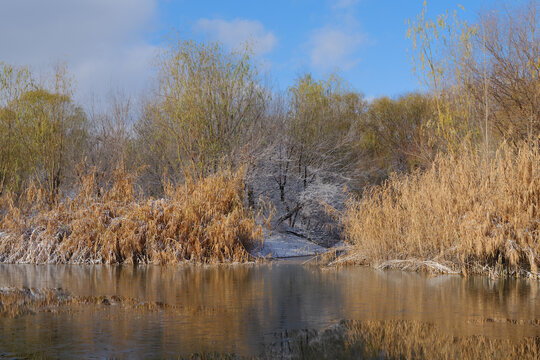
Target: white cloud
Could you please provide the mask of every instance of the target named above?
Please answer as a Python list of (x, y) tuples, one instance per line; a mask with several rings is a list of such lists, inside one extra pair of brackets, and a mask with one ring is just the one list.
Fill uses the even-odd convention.
[(307, 54), (310, 60), (311, 66), (315, 71), (342, 70), (349, 70), (355, 66), (361, 59), (360, 55), (360, 50), (371, 42), (367, 34), (362, 31), (362, 27), (357, 18), (357, 5), (361, 0), (330, 0), (331, 8), (329, 14), (326, 18), (327, 21), (311, 31), (308, 39), (304, 46), (307, 50)]
[(271, 32), (266, 30), (261, 22), (252, 20), (240, 19), (236, 19), (229, 21), (218, 19), (208, 19), (202, 18), (197, 21), (195, 25), (194, 30), (202, 33), (211, 39), (220, 42), (231, 49), (239, 49), (248, 42), (254, 54), (259, 55), (269, 53), (276, 46), (278, 41), (275, 35)]
[(92, 93), (104, 94), (112, 87), (126, 90), (132, 93), (141, 90), (151, 73), (150, 61), (155, 53), (155, 47), (144, 40), (143, 32), (152, 26), (157, 8), (157, 0), (28, 0), (2, 1), (0, 16), (0, 61), (18, 65), (29, 65), (37, 71), (42, 71), (58, 61), (66, 61), (69, 69), (76, 79), (79, 99)]
[(353, 7), (360, 2), (358, 1), (360, 0), (333, 0), (333, 8), (338, 9), (344, 9)]
[(310, 55), (311, 65), (317, 69), (324, 70), (339, 68), (344, 70), (348, 70), (357, 64), (360, 59), (357, 53), (361, 45), (365, 42), (366, 38), (362, 33), (334, 27), (328, 26), (315, 30), (312, 34), (308, 43), (310, 49)]

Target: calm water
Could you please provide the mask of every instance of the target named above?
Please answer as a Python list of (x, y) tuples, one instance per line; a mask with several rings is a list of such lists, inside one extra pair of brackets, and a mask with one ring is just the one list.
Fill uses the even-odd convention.
[(431, 277), (419, 274), (394, 271), (378, 271), (367, 268), (345, 268), (331, 271), (303, 265), (299, 262), (283, 262), (274, 264), (209, 267), (137, 267), (0, 265), (0, 287), (62, 288), (76, 296), (119, 295), (139, 301), (159, 301), (175, 308), (148, 311), (116, 305), (83, 305), (52, 312), (42, 312), (16, 317), (0, 316), (0, 358), (19, 356), (71, 358), (176, 358), (193, 354), (215, 353), (248, 356), (308, 358), (325, 357), (407, 357), (428, 358), (441, 353), (441, 358), (476, 357), (480, 354), (498, 358), (533, 356), (540, 347), (540, 315), (539, 282), (519, 280), (495, 281), (480, 277), (464, 279), (456, 276)]

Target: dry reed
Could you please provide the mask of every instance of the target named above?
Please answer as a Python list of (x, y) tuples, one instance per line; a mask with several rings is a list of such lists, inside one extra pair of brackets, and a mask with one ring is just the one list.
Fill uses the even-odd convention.
[(478, 335), (474, 336), (454, 336), (433, 324), (419, 321), (406, 320), (362, 321), (345, 320), (322, 331), (308, 330), (301, 330), (285, 331), (275, 345), (271, 347), (264, 358), (317, 359), (343, 359), (347, 358), (364, 359), (514, 359), (537, 359), (540, 354), (540, 337), (526, 337), (519, 339), (501, 339)]
[(518, 275), (537, 277), (540, 260), (540, 153), (538, 144), (524, 144), (516, 148), (504, 145), (494, 154), (489, 155), (484, 153), (439, 156), (428, 170), (407, 175), (394, 175), (385, 184), (368, 189), (360, 199), (351, 198), (343, 217), (344, 231), (348, 240), (354, 244), (354, 251), (348, 255), (349, 262), (369, 264), (384, 268), (391, 267), (440, 272), (487, 273), (493, 276)]
[(36, 186), (29, 186), (22, 199), (15, 201), (13, 196), (5, 195), (0, 199), (0, 262), (13, 263), (128, 264), (138, 263), (171, 264), (187, 261), (202, 262), (243, 262), (252, 259), (248, 250), (262, 241), (262, 230), (255, 222), (254, 215), (244, 206), (242, 173), (225, 172), (196, 181), (188, 180), (182, 185), (166, 187), (165, 196), (161, 199), (140, 199), (136, 193), (132, 176), (119, 169), (114, 172), (110, 182), (103, 187), (98, 186), (98, 177), (95, 172), (80, 178), (77, 196), (67, 197), (51, 206), (46, 201), (41, 189)]
[(32, 314), (39, 310), (46, 311), (61, 305), (67, 305), (69, 302), (69, 295), (61, 289), (36, 289), (24, 288), (20, 289), (14, 288), (0, 288), (0, 317), (16, 317), (29, 314)]
[(82, 305), (95, 306), (105, 306), (116, 305), (128, 310), (133, 311), (151, 312), (155, 311), (166, 310), (184, 314), (185, 310), (182, 306), (172, 305), (157, 301), (148, 301), (116, 295), (106, 296), (76, 296), (63, 289), (53, 289), (45, 288), (41, 289), (31, 288), (15, 288), (7, 287), (5, 288), (0, 288), (0, 317), (15, 318), (25, 315), (31, 315), (41, 312), (51, 312), (70, 311), (72, 307)]

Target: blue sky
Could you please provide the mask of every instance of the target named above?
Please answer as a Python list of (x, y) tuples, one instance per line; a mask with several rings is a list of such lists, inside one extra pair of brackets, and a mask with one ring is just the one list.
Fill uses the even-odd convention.
[[(411, 45), (406, 35), (407, 19), (414, 19), (423, 8), (423, 0), (277, 0), (269, 2), (258, 1), (118, 0), (0, 0), (0, 61), (9, 63), (31, 65), (35, 71), (43, 71), (59, 60), (66, 62), (76, 80), (77, 96), (83, 101), (92, 95), (104, 95), (113, 89), (137, 95), (150, 89), (154, 72), (151, 63), (165, 36), (174, 28), (184, 37), (222, 42), (230, 50), (249, 39), (255, 52), (255, 58), (276, 89), (287, 89), (298, 75), (309, 72), (320, 78), (335, 70), (357, 90), (369, 97), (385, 95), (394, 96), (420, 88), (412, 72), (407, 50)], [(465, 6), (465, 11), (459, 10), (464, 19), (473, 19), (482, 8), (492, 6), (496, 0), (429, 0), (428, 14), (435, 15), (448, 10), (458, 10), (458, 4)]]
[[(234, 26), (241, 26), (241, 20), (256, 22), (263, 28), (263, 34), (272, 34), (275, 40), (269, 50), (259, 56), (267, 62), (272, 77), (278, 88), (287, 88), (299, 74), (310, 72), (319, 77), (323, 77), (335, 69), (356, 89), (371, 97), (383, 95), (395, 96), (419, 88), (418, 81), (412, 73), (407, 49), (411, 46), (406, 36), (407, 20), (416, 18), (423, 8), (423, 0), (324, 0), (320, 1), (298, 0), (279, 0), (270, 2), (240, 1), (167, 1), (160, 3), (159, 10), (160, 21), (163, 25), (160, 32), (174, 27), (187, 36), (202, 39), (223, 40), (227, 35), (218, 32), (233, 31)], [(463, 17), (473, 20), (480, 9), (494, 1), (478, 0), (430, 0), (428, 4), (428, 13), (434, 16), (448, 10), (459, 10)], [(200, 28), (201, 18), (207, 20), (207, 32)], [(211, 26), (212, 22), (221, 22), (222, 26)], [(464, 5), (465, 11), (459, 9), (458, 4)], [(231, 24), (228, 28), (224, 26), (224, 22)]]

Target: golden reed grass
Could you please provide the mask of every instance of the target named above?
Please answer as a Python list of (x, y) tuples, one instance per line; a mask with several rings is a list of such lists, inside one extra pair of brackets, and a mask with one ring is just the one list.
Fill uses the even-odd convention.
[(22, 200), (14, 201), (13, 196), (5, 195), (0, 199), (0, 262), (11, 263), (129, 264), (138, 263), (171, 264), (187, 261), (202, 262), (243, 262), (251, 259), (248, 250), (262, 241), (262, 229), (256, 223), (253, 215), (243, 203), (243, 183), (241, 173), (225, 172), (196, 181), (188, 180), (184, 185), (166, 186), (165, 196), (161, 199), (139, 199), (136, 193), (132, 176), (121, 170), (116, 170), (109, 184), (103, 188), (98, 186), (97, 176), (95, 172), (80, 178), (77, 196), (67, 197), (51, 206), (45, 201), (42, 190), (35, 186), (29, 186)]
[(61, 289), (32, 289), (26, 288), (22, 289), (10, 288), (0, 288), (0, 317), (10, 317), (15, 318), (23, 315), (32, 314), (40, 310), (46, 311), (45, 309), (49, 310), (54, 307), (69, 304), (69, 295)]
[[(269, 359), (279, 358), (324, 359), (352, 358), (373, 359), (537, 359), (540, 355), (540, 337), (519, 337), (511, 339), (481, 335), (456, 335), (433, 323), (414, 320), (387, 320), (383, 321), (365, 320), (343, 320), (321, 331), (310, 329), (294, 329), (272, 334), (262, 354), (252, 358)], [(56, 289), (0, 288), (0, 318), (13, 318), (45, 312), (66, 312), (77, 311), (82, 306), (95, 306), (103, 310), (112, 305), (118, 310), (147, 312), (166, 311), (168, 316), (184, 316), (186, 311), (183, 307), (152, 301), (147, 301), (115, 295), (109, 296), (75, 296), (64, 290)], [(233, 354), (214, 353), (215, 358), (244, 358)], [(127, 328), (122, 334), (132, 337), (133, 328)], [(72, 334), (75, 338), (85, 335), (78, 333)], [(97, 316), (94, 311), (91, 316)]]
[(360, 199), (350, 199), (343, 217), (344, 230), (347, 238), (354, 246), (354, 251), (347, 256), (351, 262), (371, 264), (376, 266), (434, 270), (439, 272), (488, 273), (493, 276), (516, 275), (538, 276), (540, 254), (540, 153), (538, 144), (524, 144), (516, 148), (504, 145), (494, 154), (468, 154), (439, 156), (428, 170), (407, 175), (394, 175), (385, 184), (368, 189)]
[[(425, 322), (408, 320), (364, 321), (345, 320), (321, 332), (302, 330), (284, 337), (285, 346), (280, 346), (290, 351), (290, 358), (315, 359), (359, 358), (366, 359), (506, 359), (537, 359), (540, 354), (540, 337), (526, 337), (519, 339), (500, 339), (480, 335), (472, 336), (454, 336), (433, 324)], [(280, 350), (273, 353), (278, 357)]]
[(44, 288), (40, 289), (32, 288), (16, 288), (6, 287), (0, 289), (0, 317), (15, 318), (25, 315), (31, 315), (40, 312), (50, 312), (71, 311), (70, 307), (85, 305), (99, 305), (103, 306), (118, 305), (122, 308), (132, 311), (150, 312), (164, 310), (183, 314), (188, 311), (182, 306), (172, 305), (157, 301), (148, 301), (116, 295), (106, 296), (76, 296), (63, 289), (54, 289)]

